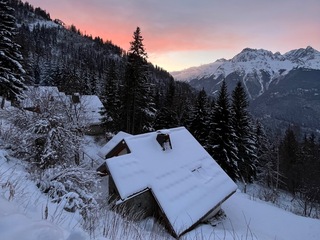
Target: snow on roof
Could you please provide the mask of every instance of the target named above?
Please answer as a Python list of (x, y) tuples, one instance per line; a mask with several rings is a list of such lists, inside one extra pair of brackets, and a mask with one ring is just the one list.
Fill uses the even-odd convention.
[(84, 113), (88, 119), (89, 123), (94, 124), (99, 124), (101, 121), (101, 114), (99, 113), (104, 107), (98, 96), (94, 95), (81, 95), (80, 97), (80, 101), (82, 105), (83, 103), (83, 109)]
[(121, 141), (125, 138), (133, 135), (120, 131), (109, 141), (102, 147), (98, 153), (98, 157), (99, 156), (104, 159), (107, 154)]
[[(52, 86), (29, 86), (27, 91), (25, 91), (26, 98), (20, 103), (23, 108), (35, 107), (39, 103), (37, 102), (44, 99), (44, 98), (57, 100), (62, 102), (68, 106), (72, 104), (72, 96), (67, 95), (63, 92), (59, 92), (59, 88)], [(80, 104), (76, 106), (76, 108), (72, 107), (71, 112), (76, 111), (78, 112), (73, 114), (79, 114), (78, 110), (84, 115), (87, 123), (90, 124), (99, 124), (101, 121), (101, 117), (100, 112), (104, 106), (103, 105), (98, 96), (94, 95), (79, 95), (79, 93), (75, 93), (75, 95), (80, 97)]]
[(124, 139), (129, 148), (131, 153), (124, 155), (107, 159), (106, 163), (119, 192), (122, 202), (128, 199), (132, 196), (146, 189), (151, 189), (154, 196), (167, 217), (173, 229), (178, 236), (200, 220), (211, 210), (217, 206), (235, 191), (237, 186), (188, 131), (183, 127), (170, 129), (170, 137), (172, 148), (164, 151), (156, 139), (157, 132), (148, 133), (134, 136), (124, 136), (123, 133), (111, 140), (113, 143), (107, 148), (109, 151), (111, 145), (115, 146), (114, 142), (119, 143), (120, 138)]

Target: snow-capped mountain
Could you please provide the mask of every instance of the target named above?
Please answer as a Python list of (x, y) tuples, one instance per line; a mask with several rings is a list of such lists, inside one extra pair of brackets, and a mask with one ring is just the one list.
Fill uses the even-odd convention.
[(171, 72), (172, 76), (174, 76), (175, 79), (181, 81), (188, 81), (205, 77), (210, 77), (223, 63), (227, 61), (227, 60), (223, 58), (211, 63), (202, 65), (197, 67), (193, 67), (186, 69), (182, 71), (177, 71)]
[(190, 85), (199, 90), (204, 88), (209, 95), (214, 95), (220, 89), (220, 85), (223, 79), (225, 79), (230, 93), (234, 88), (240, 80), (247, 91), (248, 98), (251, 100), (250, 106), (252, 114), (261, 119), (272, 129), (275, 127), (282, 129), (287, 129), (288, 125), (293, 123), (307, 130), (320, 133), (320, 126), (319, 122), (320, 116), (320, 52), (309, 46), (307, 48), (303, 48), (290, 51), (284, 54), (276, 53), (261, 49), (254, 49), (246, 48), (230, 60), (219, 61), (209, 64), (179, 72), (173, 72), (172, 74), (176, 80), (187, 81)]
[[(225, 79), (231, 76), (235, 77), (237, 74), (237, 80), (242, 80), (248, 91), (249, 98), (254, 99), (262, 95), (269, 87), (272, 82), (288, 74), (291, 70), (299, 68), (316, 69), (320, 69), (320, 52), (309, 46), (308, 47), (290, 51), (282, 55), (279, 52), (273, 53), (269, 51), (261, 49), (257, 49), (245, 48), (238, 54), (229, 60), (217, 60), (216, 62), (171, 73), (176, 80), (189, 82), (193, 87), (200, 88), (204, 87), (210, 95), (217, 91), (214, 85), (220, 82), (221, 79)], [(209, 85), (211, 89), (208, 89)]]
[(301, 48), (299, 49), (290, 51), (285, 54), (284, 55), (285, 58), (295, 63), (295, 67), (301, 67), (313, 69), (319, 69), (320, 67), (320, 52), (316, 50), (309, 46), (305, 49)]

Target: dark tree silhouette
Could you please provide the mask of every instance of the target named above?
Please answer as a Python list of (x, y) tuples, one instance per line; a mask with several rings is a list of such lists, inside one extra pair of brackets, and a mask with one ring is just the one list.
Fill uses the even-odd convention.
[(22, 92), (26, 87), (24, 83), (23, 75), (25, 72), (22, 65), (21, 66), (22, 56), (20, 50), (20, 46), (14, 41), (14, 37), (16, 33), (16, 20), (14, 16), (14, 9), (10, 7), (7, 0), (0, 0), (0, 62), (0, 94), (2, 97), (1, 108), (4, 108), (5, 99), (12, 100), (19, 100), (22, 96)]
[(227, 91), (227, 87), (225, 81), (223, 81), (216, 100), (213, 115), (211, 120), (212, 128), (210, 132), (209, 139), (209, 144), (208, 148), (213, 157), (226, 172), (231, 178), (235, 180), (240, 178), (238, 163), (237, 149), (234, 143), (235, 141), (235, 135), (234, 130), (232, 127), (231, 120), (230, 105)]
[(140, 29), (138, 26), (133, 35), (133, 41), (130, 42), (131, 46), (127, 56), (128, 60), (123, 92), (123, 111), (124, 129), (126, 132), (135, 134), (151, 130), (151, 124), (155, 113), (153, 97), (151, 92), (153, 88), (148, 79), (148, 73), (147, 54), (144, 47)]
[(238, 150), (238, 166), (240, 171), (241, 177), (244, 182), (252, 182), (256, 172), (256, 161), (255, 142), (253, 128), (250, 116), (247, 109), (249, 105), (246, 94), (245, 90), (240, 82), (238, 82), (236, 87), (232, 93), (232, 101), (231, 110), (232, 114), (231, 121), (235, 134), (235, 144)]

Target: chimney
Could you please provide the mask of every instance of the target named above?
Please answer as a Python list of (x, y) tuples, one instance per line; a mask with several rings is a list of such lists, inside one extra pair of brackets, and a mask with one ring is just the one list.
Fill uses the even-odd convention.
[(158, 132), (157, 130), (157, 135), (156, 139), (158, 143), (159, 143), (162, 148), (163, 151), (165, 151), (169, 149), (172, 149), (172, 147), (169, 133), (171, 132), (167, 130), (159, 130)]

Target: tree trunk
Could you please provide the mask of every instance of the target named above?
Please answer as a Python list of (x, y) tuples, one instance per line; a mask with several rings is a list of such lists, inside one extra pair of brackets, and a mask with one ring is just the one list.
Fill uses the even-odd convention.
[(4, 109), (5, 101), (6, 97), (5, 99), (5, 96), (2, 96), (1, 107), (1, 109)]

